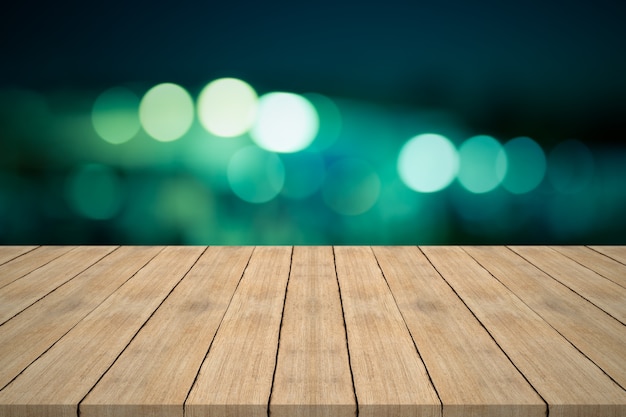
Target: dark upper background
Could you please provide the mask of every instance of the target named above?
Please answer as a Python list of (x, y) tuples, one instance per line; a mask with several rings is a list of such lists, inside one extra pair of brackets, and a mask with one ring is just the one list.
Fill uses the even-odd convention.
[[(72, 143), (57, 149), (22, 140), (20, 136), (0, 137), (1, 184), (0, 195), (0, 243), (16, 243), (332, 243), (623, 243), (626, 230), (622, 207), (626, 200), (623, 182), (626, 157), (626, 2), (615, 0), (573, 1), (367, 1), (219, 1), (113, 1), (14, 2), (0, 12), (0, 90), (36, 91), (54, 103), (67, 94), (70, 111), (77, 105), (87, 115), (95, 93), (116, 85), (141, 84), (141, 89), (160, 82), (176, 82), (196, 94), (201, 86), (218, 77), (233, 76), (246, 80), (261, 93), (273, 90), (321, 93), (333, 98), (354, 99), (390, 108), (445, 109), (462, 121), (468, 134), (490, 134), (503, 141), (519, 136), (532, 136), (548, 154), (556, 144), (574, 138), (586, 144), (595, 154), (595, 175), (591, 188), (572, 196), (559, 196), (547, 183), (525, 196), (512, 196), (500, 191), (476, 196), (465, 193), (456, 185), (446, 192), (416, 196), (402, 187), (397, 198), (418, 199), (407, 218), (381, 220), (377, 213), (349, 218), (331, 213), (317, 194), (302, 203), (279, 198), (261, 206), (241, 202), (230, 193), (202, 185), (197, 194), (208, 195), (210, 211), (199, 208), (193, 218), (181, 202), (183, 221), (168, 214), (158, 217), (159, 209), (167, 212), (171, 198), (156, 199), (170, 180), (193, 186), (193, 174), (146, 168), (146, 172), (113, 165), (109, 174), (126, 182), (125, 201), (112, 219), (94, 221), (75, 214), (63, 194), (75, 165), (91, 161), (65, 155)], [(478, 214), (493, 206), (499, 214), (476, 221), (462, 216), (473, 205)], [(154, 149), (158, 146), (141, 138), (122, 149)], [(84, 91), (88, 98), (73, 104), (71, 92)], [(114, 152), (100, 141), (79, 145)], [(209, 217), (199, 238), (189, 238), (204, 219)], [(384, 173), (384, 188), (395, 178)], [(68, 113), (69, 122), (82, 120), (74, 113)], [(325, 153), (327, 164), (340, 155)], [(572, 166), (568, 175), (577, 176), (578, 167)], [(400, 144), (387, 145), (394, 153)], [(57, 110), (61, 123), (65, 109)]]
[(620, 0), (575, 1), (446, 1), (416, 2), (392, 0), (380, 1), (253, 2), (249, 1), (164, 2), (115, 0), (104, 2), (16, 2), (2, 13), (0, 83), (24, 88), (91, 87), (135, 80), (160, 82), (165, 80), (187, 84), (201, 83), (220, 75), (240, 75), (254, 84), (279, 89), (317, 91), (330, 95), (427, 106), (443, 106), (461, 113), (477, 127), (506, 135), (533, 134), (532, 128), (548, 130), (561, 137), (573, 136), (600, 141), (615, 141), (626, 133), (626, 6)]

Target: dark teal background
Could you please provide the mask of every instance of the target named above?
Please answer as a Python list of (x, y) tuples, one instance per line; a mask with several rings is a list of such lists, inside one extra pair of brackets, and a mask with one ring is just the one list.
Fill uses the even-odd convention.
[[(383, 2), (120, 2), (19, 2), (2, 11), (0, 30), (0, 243), (104, 243), (309, 244), (350, 243), (396, 244), (427, 243), (625, 243), (626, 189), (626, 5), (617, 1), (481, 1), (403, 2), (395, 0)], [(180, 83), (194, 98), (208, 81), (222, 77), (237, 77), (247, 81), (261, 94), (269, 91), (316, 92), (345, 104), (340, 109), (353, 115), (336, 144), (320, 154), (327, 169), (335, 160), (356, 155), (369, 161), (381, 178), (381, 197), (373, 210), (358, 216), (343, 216), (327, 208), (319, 192), (301, 201), (280, 196), (265, 204), (249, 204), (218, 186), (219, 168), (198, 172), (186, 159), (199, 136), (161, 145), (140, 134), (132, 145), (111, 149), (98, 141), (87, 119), (96, 96), (107, 88), (122, 85), (141, 95), (158, 82)], [(435, 194), (419, 194), (397, 184), (393, 168), (400, 146), (414, 135), (440, 129), (458, 146), (468, 137), (487, 133), (503, 143), (520, 135), (534, 138), (547, 155), (561, 143), (574, 139), (586, 145), (594, 168), (584, 189), (562, 196), (547, 177), (535, 191), (519, 197), (499, 188), (483, 195), (468, 194), (457, 182)], [(108, 166), (121, 185), (120, 205), (111, 219), (95, 220), (79, 215), (66, 197), (67, 184), (77, 167), (94, 163)], [(585, 171), (585, 163), (573, 156), (569, 164), (573, 176)], [(145, 157), (140, 164), (127, 163), (134, 152)], [(453, 122), (436, 118), (445, 113)]]

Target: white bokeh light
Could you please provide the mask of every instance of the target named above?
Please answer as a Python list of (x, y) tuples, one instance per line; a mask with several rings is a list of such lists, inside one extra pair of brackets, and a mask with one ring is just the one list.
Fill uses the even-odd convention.
[(443, 189), (451, 183), (457, 174), (459, 159), (457, 151), (453, 144), (446, 137), (436, 134), (421, 134), (409, 140), (402, 148), (399, 154), (397, 167), (401, 180), (410, 188), (416, 191), (426, 193), (435, 192)]
[(261, 96), (256, 121), (250, 133), (252, 138), (260, 147), (273, 152), (286, 153), (296, 152), (307, 148), (313, 141), (318, 133), (319, 125), (319, 117), (315, 108), (308, 100), (301, 96), (296, 94), (280, 92), (273, 92)]
[(198, 98), (198, 116), (201, 123), (208, 132), (221, 137), (235, 137), (244, 134), (252, 127), (257, 113), (258, 97), (254, 89), (244, 81), (234, 78), (221, 78), (211, 82), (202, 90)]
[(141, 123), (144, 129), (150, 136), (159, 141), (166, 142), (178, 139), (184, 135), (189, 129), (193, 121), (194, 113), (194, 107), (192, 98), (186, 90), (178, 85), (170, 83), (163, 83), (155, 86), (148, 91), (143, 97), (140, 104), (139, 113)]

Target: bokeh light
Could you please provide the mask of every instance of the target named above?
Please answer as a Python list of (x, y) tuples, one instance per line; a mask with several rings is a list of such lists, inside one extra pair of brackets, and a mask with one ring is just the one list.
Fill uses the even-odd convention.
[[(626, 152), (620, 144), (605, 143), (606, 131), (580, 129), (581, 140), (554, 141), (566, 133), (529, 126), (533, 138), (509, 136), (500, 146), (492, 137), (471, 138), (474, 123), (448, 111), (349, 97), (303, 94), (318, 115), (318, 134), (306, 148), (293, 152), (273, 152), (259, 146), (252, 138), (252, 129), (226, 139), (222, 136), (243, 129), (236, 120), (236, 104), (229, 122), (227, 113), (221, 118), (224, 130), (206, 128), (200, 103), (216, 99), (207, 87), (240, 83), (232, 78), (188, 87), (194, 100), (187, 104), (189, 128), (179, 140), (164, 144), (152, 139), (139, 116), (143, 90), (140, 84), (125, 83), (110, 89), (49, 88), (39, 91), (0, 89), (0, 240), (6, 244), (277, 244), (583, 244), (587, 241), (618, 245), (626, 234), (622, 219), (626, 198)], [(483, 123), (484, 127), (503, 134), (524, 131), (524, 125), (510, 130)], [(144, 114), (150, 101), (150, 91), (143, 100)], [(171, 101), (163, 100), (163, 108), (170, 112)]]
[(362, 159), (348, 157), (337, 161), (330, 165), (327, 171), (326, 179), (322, 187), (322, 192), (324, 201), (331, 209), (340, 214), (349, 216), (353, 216), (365, 213), (376, 203), (379, 197), (381, 185), (379, 177), (372, 167)]
[(308, 197), (317, 191), (320, 187), (324, 180), (325, 174), (325, 164), (323, 159), (319, 153), (303, 151), (303, 152), (279, 155), (285, 167), (285, 184), (280, 194), (288, 198), (295, 199), (303, 199)]
[(402, 148), (399, 154), (397, 168), (401, 179), (408, 187), (416, 191), (426, 193), (435, 192), (443, 189), (451, 183), (457, 173), (459, 162), (457, 150), (447, 137), (436, 134), (421, 134), (409, 140)]
[(143, 97), (140, 104), (139, 113), (141, 124), (146, 132), (156, 140), (164, 142), (172, 141), (178, 139), (188, 131), (193, 121), (194, 113), (194, 107), (192, 99), (188, 92), (180, 86), (172, 83), (163, 83), (155, 86), (148, 91)]
[(507, 163), (506, 156), (502, 156), (502, 147), (498, 141), (490, 136), (480, 135), (468, 139), (463, 143), (459, 149), (460, 164), (458, 174), (458, 179), (462, 186), (470, 192), (478, 194), (488, 192), (492, 190), (500, 184), (503, 175), (507, 170)]
[(252, 203), (264, 203), (269, 201), (276, 197), (282, 189), (285, 179), (285, 169), (280, 159), (276, 154), (260, 149), (255, 146), (249, 146), (240, 150), (233, 155), (229, 163), (227, 171), (228, 180), (232, 190), (238, 197), (247, 202)]
[(123, 199), (123, 191), (120, 179), (114, 170), (104, 165), (98, 164), (87, 164), (81, 166), (73, 172), (67, 180), (66, 189), (66, 197), (71, 208), (84, 217), (95, 220), (103, 220), (112, 218), (118, 213), (122, 205)]
[(204, 88), (199, 95), (197, 104), (199, 120), (207, 131), (217, 136), (224, 137), (234, 137), (244, 134), (252, 127), (257, 113), (258, 97), (254, 89), (244, 81), (234, 78), (223, 78), (212, 81)]
[(523, 194), (534, 190), (541, 182), (545, 176), (546, 166), (546, 159), (543, 150), (535, 141), (528, 137), (518, 137), (507, 142), (498, 156), (497, 169), (498, 178), (502, 180), (502, 185), (505, 189), (514, 194)]
[(594, 159), (588, 147), (578, 140), (568, 140), (558, 144), (549, 154), (548, 163), (548, 178), (550, 182), (557, 191), (564, 194), (573, 194), (581, 191), (590, 185), (594, 172)]
[(92, 121), (94, 129), (99, 136), (104, 140), (112, 144), (121, 144), (133, 138), (138, 132), (140, 128), (139, 115), (138, 113), (140, 101), (137, 95), (127, 88), (123, 87), (113, 87), (100, 94), (95, 101), (92, 110)]
[(314, 106), (304, 97), (296, 94), (281, 92), (271, 92), (260, 97), (257, 119), (250, 133), (252, 138), (260, 147), (273, 152), (288, 153), (300, 151), (308, 147), (316, 137), (319, 127), (319, 117)]

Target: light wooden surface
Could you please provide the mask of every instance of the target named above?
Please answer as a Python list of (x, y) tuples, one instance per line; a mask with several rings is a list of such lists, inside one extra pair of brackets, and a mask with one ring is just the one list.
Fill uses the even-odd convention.
[(348, 353), (341, 301), (335, 270), (333, 248), (328, 246), (310, 248), (294, 247), (289, 284), (285, 301), (276, 368), (276, 373), (270, 400), (270, 411), (273, 417), (296, 417), (312, 415), (319, 415), (339, 417), (348, 417), (356, 415), (356, 403), (348, 357)]
[(607, 246), (381, 247), (98, 247), (0, 246), (0, 417), (131, 417), (343, 416), (536, 417), (606, 417), (626, 416), (626, 310), (625, 275), (626, 247)]

